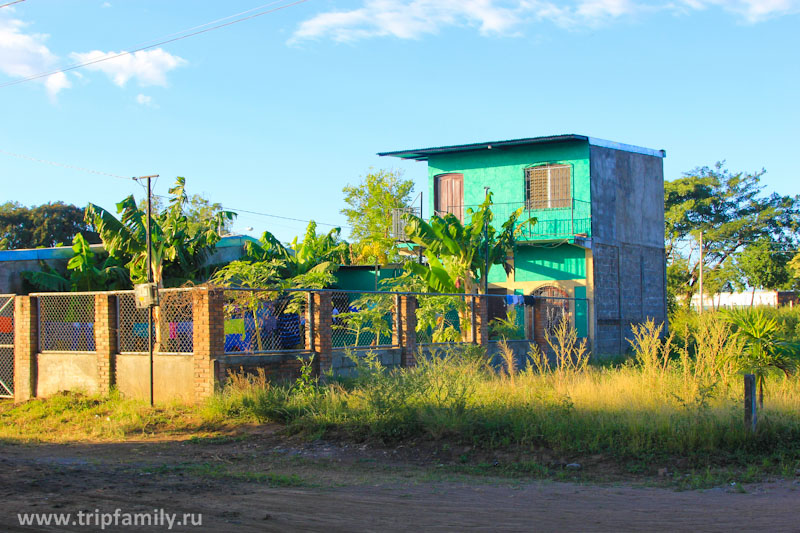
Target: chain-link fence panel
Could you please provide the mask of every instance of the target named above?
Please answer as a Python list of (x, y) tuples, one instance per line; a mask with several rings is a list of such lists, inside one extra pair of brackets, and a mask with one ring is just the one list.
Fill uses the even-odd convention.
[(472, 338), (472, 307), (467, 298), (461, 296), (441, 295), (421, 296), (417, 297), (417, 344), (457, 342), (470, 342)]
[(396, 323), (395, 318), (397, 296), (393, 293), (377, 293), (333, 292), (332, 297), (333, 315), (332, 334), (332, 348), (339, 348), (378, 346), (394, 346)]
[(193, 353), (193, 322), (192, 291), (185, 289), (166, 289), (159, 291), (159, 306), (154, 308), (155, 340), (156, 352), (161, 353)]
[[(193, 312), (191, 291), (183, 289), (159, 289), (159, 306), (153, 308), (153, 325), (150, 334), (154, 353), (193, 353)], [(134, 292), (117, 292), (118, 326), (118, 352), (123, 353), (145, 353), (149, 352), (148, 337), (149, 310), (145, 308), (141, 309), (135, 306)]]
[(64, 293), (62, 294), (38, 294), (39, 314), (39, 344), (41, 352), (60, 352), (64, 351), (83, 352), (95, 352), (95, 336), (94, 332), (95, 312), (95, 301), (94, 294), (80, 293)]
[(225, 343), (224, 350), (226, 354), (255, 353), (306, 349), (306, 311), (308, 299), (308, 292), (286, 292), (242, 289), (225, 291), (224, 322)]
[(7, 398), (13, 398), (14, 394), (14, 295), (0, 295), (0, 397)]

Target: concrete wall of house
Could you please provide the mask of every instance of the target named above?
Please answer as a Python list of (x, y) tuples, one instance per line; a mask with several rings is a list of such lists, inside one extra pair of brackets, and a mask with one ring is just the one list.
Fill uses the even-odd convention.
[[(429, 186), (428, 196), (430, 212), (434, 210), (434, 175), (451, 172), (462, 173), (464, 177), (464, 205), (478, 205), (484, 201), (484, 186), (490, 187), (493, 194), (493, 201), (499, 208), (501, 204), (517, 204), (518, 208), (525, 200), (525, 168), (539, 164), (549, 163), (568, 164), (572, 166), (572, 193), (574, 199), (589, 202), (591, 198), (589, 154), (589, 142), (572, 141), (568, 142), (491, 149), (435, 155), (431, 155), (428, 160)], [(503, 220), (497, 220), (498, 226)]]
[(628, 346), (626, 339), (631, 338), (630, 325), (652, 318), (658, 322), (666, 322), (666, 271), (664, 249), (663, 158), (602, 147), (592, 146), (590, 151), (592, 210), (592, 231), (593, 281), (595, 312), (592, 318), (595, 330), (594, 349), (595, 354), (616, 354), (624, 352)]

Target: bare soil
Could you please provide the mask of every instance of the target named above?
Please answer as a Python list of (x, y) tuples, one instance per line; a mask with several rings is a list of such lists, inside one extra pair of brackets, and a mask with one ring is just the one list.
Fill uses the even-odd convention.
[[(175, 527), (172, 531), (729, 531), (733, 530), (800, 531), (800, 480), (784, 480), (736, 487), (724, 486), (698, 491), (677, 491), (673, 488), (649, 486), (612, 470), (600, 457), (585, 461), (571, 483), (476, 473), (470, 465), (494, 465), (513, 458), (480, 456), (467, 449), (449, 450), (430, 445), (391, 448), (331, 442), (307, 442), (280, 435), (269, 425), (226, 437), (168, 441), (148, 440), (120, 443), (42, 444), (34, 445), (0, 444), (0, 531), (86, 531), (100, 528), (21, 526), (16, 513), (51, 512), (60, 513), (95, 512), (151, 512), (161, 508), (170, 513), (202, 513), (202, 527)], [(167, 531), (166, 527), (108, 528), (115, 531)]]

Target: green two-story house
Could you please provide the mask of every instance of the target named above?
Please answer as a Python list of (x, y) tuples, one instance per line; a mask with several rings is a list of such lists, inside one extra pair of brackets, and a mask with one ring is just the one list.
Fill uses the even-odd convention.
[(430, 210), (435, 213), (450, 212), (463, 219), (468, 208), (477, 206), (485, 199), (486, 187), (493, 193), (495, 223), (500, 224), (516, 209), (523, 208), (525, 217), (537, 217), (537, 224), (524, 229), (513, 257), (514, 271), (508, 276), (500, 266), (490, 270), (489, 293), (535, 295), (540, 303), (531, 316), (534, 338), (541, 340), (555, 318), (569, 317), (581, 336), (589, 337), (594, 354), (616, 354), (627, 350), (631, 325), (652, 318), (659, 322), (666, 321), (666, 294), (664, 244), (663, 161), (665, 152), (572, 134), (389, 152), (378, 154), (428, 162)]

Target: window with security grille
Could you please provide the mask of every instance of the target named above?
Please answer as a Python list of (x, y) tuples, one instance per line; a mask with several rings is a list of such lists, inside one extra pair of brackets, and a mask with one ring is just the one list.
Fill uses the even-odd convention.
[(525, 177), (526, 209), (532, 209), (566, 208), (571, 206), (571, 165), (551, 164), (525, 168)]

